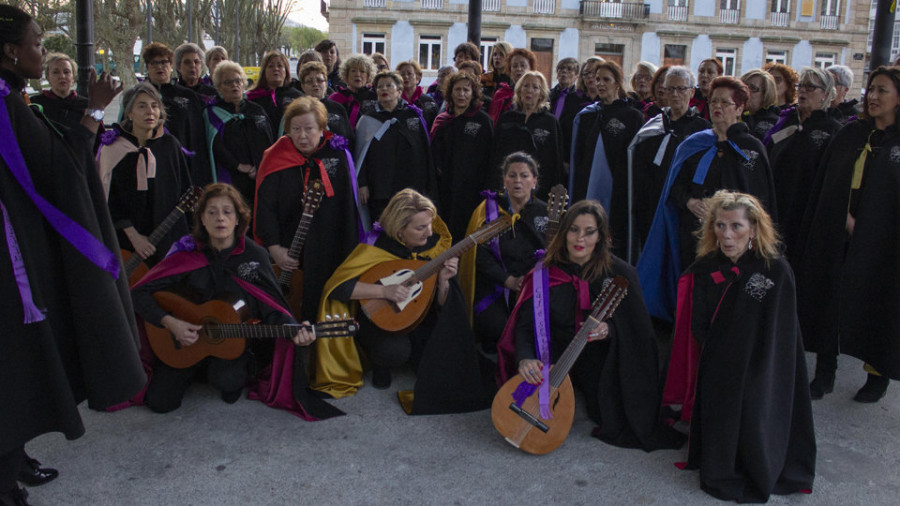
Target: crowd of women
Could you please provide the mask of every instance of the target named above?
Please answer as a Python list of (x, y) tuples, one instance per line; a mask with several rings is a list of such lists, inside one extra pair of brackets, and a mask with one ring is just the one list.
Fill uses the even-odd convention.
[[(311, 421), (344, 414), (329, 401), (354, 394), (369, 376), (374, 388), (390, 388), (393, 370), (407, 364), (416, 374), (414, 389), (397, 393), (408, 414), (456, 413), (487, 408), (499, 383), (514, 378), (540, 386), (590, 314), (593, 301), (617, 275), (629, 281), (628, 294), (613, 315), (599, 326), (570, 371), (599, 439), (614, 445), (650, 450), (682, 447), (689, 424), (688, 469), (698, 469), (702, 488), (718, 498), (749, 502), (812, 489), (816, 452), (810, 401), (833, 391), (839, 352), (863, 359), (868, 377), (855, 400), (876, 403), (900, 374), (899, 278), (893, 258), (900, 248), (900, 234), (892, 224), (900, 192), (900, 140), (895, 123), (900, 100), (900, 68), (872, 70), (861, 102), (845, 100), (854, 78), (848, 67), (794, 69), (777, 63), (730, 78), (716, 59), (703, 60), (698, 69), (640, 62), (629, 79), (617, 63), (596, 57), (560, 60), (552, 90), (531, 51), (498, 42), (483, 73), (477, 46), (464, 42), (427, 92), (421, 86), (423, 71), (414, 59), (390, 66), (383, 54), (342, 56), (328, 39), (303, 54), (294, 70), (281, 52), (266, 52), (254, 83), (221, 47), (147, 45), (142, 51), (148, 79), (123, 92), (120, 118), (104, 118), (103, 111), (119, 90), (107, 76), (93, 77), (87, 98), (72, 91), (77, 64), (64, 54), (44, 55), (40, 29), (26, 13), (4, 5), (0, 14), (0, 93), (4, 93), (0, 198), (5, 226), (2, 283), (17, 301), (4, 307), (2, 384), (24, 386), (4, 392), (0, 455), (0, 504), (28, 504), (15, 479), (35, 486), (57, 476), (23, 453), (26, 441), (49, 430), (74, 438), (83, 431), (75, 405), (87, 397), (92, 408), (113, 410), (139, 404), (161, 413), (177, 409), (198, 373), (231, 404), (244, 395)], [(207, 328), (182, 318), (158, 294), (175, 291), (199, 306), (228, 292), (239, 297), (251, 317), (289, 331), (287, 339), (253, 342), (236, 357), (205, 357), (187, 367), (172, 365), (150, 345), (145, 329), (165, 328), (176, 351), (195, 347)], [(334, 316), (358, 320), (356, 336), (320, 340), (308, 325)], [(408, 305), (421, 313), (399, 327), (379, 311)], [(51, 88), (31, 98), (19, 93), (27, 80), (45, 76)], [(804, 350), (818, 353), (814, 379), (808, 382)], [(511, 230), (494, 237), (477, 238), (498, 221)], [(410, 271), (420, 283), (398, 283), (394, 277)], [(138, 259), (150, 272), (131, 275)], [(657, 347), (672, 342), (671, 358)]]

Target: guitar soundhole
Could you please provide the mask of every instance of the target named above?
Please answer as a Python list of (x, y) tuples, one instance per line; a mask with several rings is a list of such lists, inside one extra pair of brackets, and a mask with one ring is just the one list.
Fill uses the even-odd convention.
[[(216, 336), (212, 335), (205, 329), (201, 333), (201, 338), (207, 342), (211, 344), (219, 344), (225, 341), (225, 336), (220, 335)], [(221, 322), (211, 318), (205, 318), (201, 323), (203, 326), (210, 325), (214, 328)]]

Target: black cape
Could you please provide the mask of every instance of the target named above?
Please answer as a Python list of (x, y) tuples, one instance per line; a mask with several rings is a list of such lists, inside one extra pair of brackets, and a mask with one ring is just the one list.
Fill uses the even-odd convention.
[(489, 174), (493, 171), (499, 172), (499, 168), (491, 166), (489, 162), (493, 136), (493, 125), (490, 117), (475, 105), (468, 112), (451, 117), (448, 113), (442, 113), (433, 130), (432, 151), (436, 170), (438, 174), (438, 202), (439, 214), (444, 218), (453, 237), (464, 238), (470, 216), (481, 200), (480, 191), (485, 188)]
[[(326, 141), (310, 158), (322, 161), (334, 193), (332, 197), (324, 196), (307, 233), (306, 240), (300, 263), (303, 275), (302, 315), (295, 315), (302, 320), (316, 321), (324, 284), (341, 262), (353, 249), (359, 241), (357, 225), (358, 216), (346, 153), (342, 150), (334, 149)], [(306, 189), (307, 171), (309, 181), (322, 178), (318, 164), (309, 163), (304, 166), (292, 167), (267, 175), (259, 182), (254, 232), (263, 247), (279, 245), (289, 249), (301, 219), (302, 199)]]
[(165, 123), (165, 129), (180, 142), (182, 146), (190, 152), (188, 159), (192, 183), (202, 187), (213, 181), (213, 174), (209, 158), (206, 132), (203, 121), (203, 115), (206, 104), (201, 96), (195, 93), (190, 89), (177, 84), (165, 84), (157, 87), (163, 98), (163, 104), (166, 110), (167, 116)]
[[(112, 169), (108, 202), (111, 216), (118, 235), (120, 245), (123, 249), (134, 251), (132, 244), (124, 232), (124, 228), (133, 227), (142, 235), (149, 236), (157, 226), (161, 224), (178, 203), (180, 198), (191, 185), (189, 170), (179, 141), (169, 134), (163, 133), (160, 137), (148, 140), (146, 147), (140, 151), (128, 153)], [(181, 216), (156, 246), (156, 252), (148, 260), (151, 265), (164, 258), (173, 242), (187, 234), (189, 226), (186, 217)], [(147, 180), (148, 187), (146, 191), (137, 189), (136, 165), (144, 150), (152, 152), (156, 160), (156, 177)], [(137, 147), (138, 140), (116, 125), (115, 130), (120, 136)]]
[[(812, 190), (819, 165), (833, 135), (842, 126), (837, 121), (831, 118), (822, 110), (813, 112), (793, 135), (769, 146), (769, 157), (772, 169), (778, 206), (778, 214), (775, 218), (779, 226), (786, 248), (786, 255), (793, 265), (797, 265), (794, 253), (798, 248), (797, 244), (804, 213), (814, 196)], [(792, 113), (782, 129), (799, 125), (799, 115)]]
[(534, 195), (544, 200), (553, 186), (562, 182), (564, 173), (563, 162), (565, 154), (563, 147), (559, 121), (550, 111), (544, 110), (533, 113), (526, 119), (525, 114), (517, 110), (510, 110), (501, 114), (495, 127), (493, 145), (489, 167), (490, 171), (489, 187), (493, 189), (502, 189), (502, 183), (499, 169), (505, 157), (513, 152), (522, 151), (528, 153), (538, 162), (540, 176)]
[(48, 90), (30, 97), (31, 103), (40, 105), (45, 116), (52, 121), (63, 125), (70, 129), (74, 128), (79, 125), (85, 114), (88, 102), (88, 98), (77, 95), (74, 91), (66, 98), (61, 98), (51, 91)]
[(741, 120), (748, 125), (749, 133), (761, 141), (765, 138), (768, 131), (774, 127), (778, 122), (781, 110), (778, 106), (772, 106), (768, 108), (761, 108), (754, 114), (750, 115), (748, 111), (742, 115)]
[(273, 143), (275, 135), (271, 128), (269, 117), (261, 106), (246, 99), (242, 101), (236, 113), (233, 104), (226, 103), (220, 98), (203, 113), (209, 115), (214, 114), (211, 108), (218, 107), (232, 114), (243, 115), (226, 122), (222, 131), (216, 130), (212, 142), (213, 157), (217, 166), (226, 170), (231, 179), (231, 184), (237, 188), (249, 206), (253, 208), (256, 181), (237, 169), (239, 164), (247, 164), (259, 168), (264, 152)]
[[(0, 198), (7, 210), (9, 222), (15, 232), (36, 306), (45, 310), (46, 319), (37, 323), (23, 324), (23, 310), (10, 259), (6, 234), (0, 233), (0, 293), (4, 293), (4, 304), (0, 305), (0, 318), (5, 328), (0, 344), (0, 420), (0, 455), (20, 447), (37, 435), (60, 431), (68, 440), (77, 438), (85, 431), (76, 405), (87, 398), (89, 407), (100, 410), (121, 402), (138, 393), (146, 379), (137, 356), (137, 335), (126, 275), (117, 280), (82, 256), (48, 224), (13, 176), (4, 159), (0, 158)], [(11, 89), (0, 105), (7, 110), (15, 137), (38, 193), (100, 240), (113, 252), (119, 249), (90, 150), (95, 136), (82, 126), (71, 130), (63, 140), (33, 111), (28, 108), (17, 91), (26, 85), (20, 78), (2, 70), (0, 76)]]
[(699, 259), (685, 273), (692, 283), (690, 298), (693, 336), (700, 348), (695, 399), (692, 415), (688, 467), (700, 470), (701, 488), (717, 498), (742, 502), (765, 502), (771, 493), (786, 494), (812, 489), (815, 472), (816, 445), (805, 358), (796, 311), (793, 273), (783, 257), (771, 261), (769, 266), (752, 254), (745, 254), (736, 265), (717, 251)]
[[(593, 102), (584, 92), (571, 87), (567, 93), (563, 97), (564, 101), (562, 111), (558, 118), (562, 134), (562, 144), (564, 152), (564, 162), (569, 163), (569, 154), (572, 144), (572, 133), (575, 116), (586, 106)], [(557, 87), (552, 88), (550, 97), (551, 107), (550, 111), (555, 113), (557, 106), (557, 101), (562, 93)]]
[(274, 100), (269, 93), (249, 100), (261, 106), (269, 118), (271, 130), (276, 138), (282, 132), (287, 130), (287, 128), (281, 129), (281, 124), (285, 109), (293, 100), (302, 96), (302, 93), (289, 85), (275, 88)]

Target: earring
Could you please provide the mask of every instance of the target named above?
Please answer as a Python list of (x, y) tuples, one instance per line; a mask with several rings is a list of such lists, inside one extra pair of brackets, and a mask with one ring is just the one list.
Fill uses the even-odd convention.
[(748, 245), (748, 250), (752, 250), (752, 236), (749, 240)]
[(14, 66), (17, 66), (18, 64), (18, 58), (16, 57), (14, 57)]

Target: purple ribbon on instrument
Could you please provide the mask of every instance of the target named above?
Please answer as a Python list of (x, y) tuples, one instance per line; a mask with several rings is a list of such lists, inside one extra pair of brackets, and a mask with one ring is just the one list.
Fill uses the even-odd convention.
[[(111, 274), (114, 278), (118, 278), (120, 263), (117, 255), (112, 252), (99, 240), (79, 224), (67, 216), (40, 195), (34, 185), (15, 137), (5, 103), (0, 109), (0, 152), (15, 179), (45, 218), (61, 236), (90, 261)], [(4, 99), (10, 92), (7, 83), (0, 78), (0, 99)]]
[(2, 213), (6, 238), (11, 262), (13, 270), (13, 274), (17, 284), (20, 297), (24, 310), (24, 323), (26, 324), (38, 322), (44, 320), (45, 316), (36, 306), (33, 300), (31, 289), (25, 266), (12, 225), (9, 219), (5, 205), (0, 200), (0, 210)]
[[(539, 387), (523, 381), (512, 395), (518, 407), (539, 388), (540, 417), (545, 420), (552, 419), (552, 414), (549, 407), (550, 391), (550, 350), (549, 327), (550, 323), (549, 314), (549, 271), (544, 267), (543, 262), (539, 260), (533, 272), (533, 297), (535, 341), (539, 357), (542, 363), (542, 370), (543, 380)], [(539, 249), (535, 256), (543, 257), (544, 251)]]
[(368, 245), (373, 245), (377, 239), (382, 233), (384, 229), (382, 227), (378, 221), (373, 223), (372, 229), (366, 236), (363, 242)]
[[(502, 296), (505, 300), (509, 300), (509, 289), (501, 285), (495, 285), (495, 290), (481, 299), (473, 308), (474, 314), (479, 314), (485, 310), (499, 298)], [(499, 216), (499, 210), (497, 200), (498, 193), (489, 190), (485, 190), (480, 193), (485, 197), (485, 222), (488, 223), (495, 221)], [(496, 236), (489, 241), (490, 248), (494, 256), (505, 270), (499, 246), (499, 239)]]

